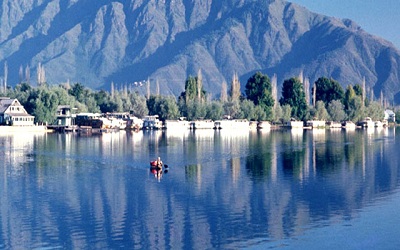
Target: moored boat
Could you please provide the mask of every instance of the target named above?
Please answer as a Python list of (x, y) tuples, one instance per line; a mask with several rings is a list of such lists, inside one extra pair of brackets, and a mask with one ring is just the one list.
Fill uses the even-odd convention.
[(350, 121), (344, 121), (342, 124), (342, 128), (346, 129), (347, 130), (354, 130), (356, 128), (356, 124), (354, 122)]
[(330, 129), (341, 128), (342, 128), (342, 124), (339, 122), (335, 122), (331, 121), (326, 123), (327, 125), (327, 127), (328, 125)]
[(264, 130), (272, 128), (271, 127), (271, 123), (268, 121), (260, 121), (259, 123), (258, 121), (257, 128), (260, 129), (264, 129)]
[(360, 126), (364, 128), (371, 128), (375, 127), (375, 122), (373, 121), (372, 120), (370, 117), (366, 117), (366, 118), (358, 123), (359, 125)]
[(190, 128), (193, 129), (214, 129), (214, 122), (211, 120), (195, 120), (197, 121), (192, 121), (190, 124)]
[(156, 115), (151, 115), (149, 116), (145, 116), (143, 119), (143, 129), (148, 130), (153, 130), (162, 129), (162, 122), (157, 118), (160, 116)]
[(179, 131), (188, 130), (190, 127), (190, 122), (183, 118), (178, 119), (180, 120), (166, 120), (164, 123), (164, 128), (168, 130), (174, 130)]

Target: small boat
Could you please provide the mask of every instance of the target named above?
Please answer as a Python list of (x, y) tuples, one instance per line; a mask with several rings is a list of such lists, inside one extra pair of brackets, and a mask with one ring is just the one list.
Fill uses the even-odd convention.
[(157, 175), (161, 175), (163, 172), (163, 167), (165, 168), (164, 173), (168, 173), (169, 169), (169, 166), (165, 164), (162, 165), (164, 166), (159, 167), (158, 165), (157, 167), (157, 162), (155, 159), (154, 161), (150, 161), (150, 172), (153, 174)]

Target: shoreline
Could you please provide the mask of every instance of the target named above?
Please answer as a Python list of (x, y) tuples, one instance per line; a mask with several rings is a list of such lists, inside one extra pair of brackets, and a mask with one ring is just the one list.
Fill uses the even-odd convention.
[(49, 132), (53, 132), (53, 130), (49, 130), (46, 125), (41, 125), (37, 126), (0, 126), (0, 134), (17, 133), (36, 133), (41, 132), (45, 133)]

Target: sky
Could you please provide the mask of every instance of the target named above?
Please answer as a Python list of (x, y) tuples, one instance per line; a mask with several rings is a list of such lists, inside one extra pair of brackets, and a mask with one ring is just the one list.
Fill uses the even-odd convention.
[(287, 0), (300, 5), (313, 12), (329, 16), (340, 18), (347, 18), (356, 22), (364, 30), (369, 33), (383, 38), (391, 42), (400, 50), (400, 0)]

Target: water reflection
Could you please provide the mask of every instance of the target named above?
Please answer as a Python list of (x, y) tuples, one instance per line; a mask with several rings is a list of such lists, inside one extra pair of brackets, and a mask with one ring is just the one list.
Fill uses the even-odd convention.
[[(75, 134), (17, 135), (0, 137), (0, 155), (5, 161), (0, 177), (0, 248), (33, 248), (56, 247), (79, 248), (239, 248), (265, 241), (273, 241), (297, 236), (309, 228), (327, 226), (338, 221), (351, 221), (360, 210), (395, 191), (399, 182), (399, 167), (396, 160), (398, 143), (393, 129), (383, 129), (372, 133), (360, 129), (352, 132), (316, 130), (297, 131), (289, 130), (254, 131), (243, 133), (230, 133), (226, 131), (187, 131), (182, 135), (160, 131), (123, 132), (84, 137)], [(149, 170), (149, 161), (160, 155), (170, 167), (169, 172), (157, 180)]]

